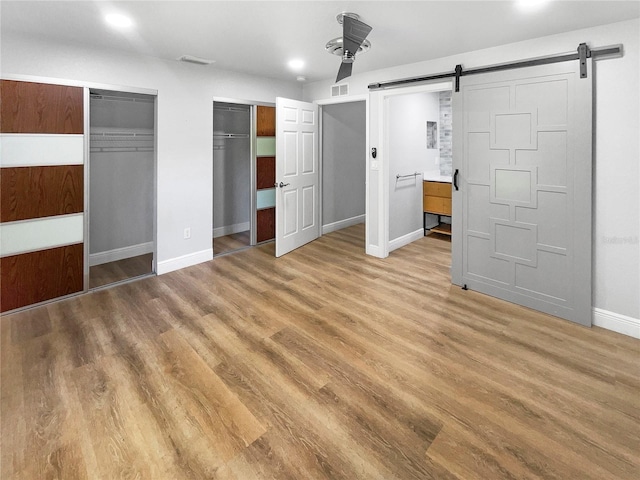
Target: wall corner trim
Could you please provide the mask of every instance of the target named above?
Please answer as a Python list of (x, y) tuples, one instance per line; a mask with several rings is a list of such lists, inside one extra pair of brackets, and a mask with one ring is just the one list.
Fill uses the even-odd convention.
[(594, 307), (593, 310), (592, 325), (596, 326), (639, 339), (640, 339), (640, 319), (631, 317)]
[(213, 259), (213, 249), (209, 248), (204, 250), (158, 262), (157, 267), (157, 274), (160, 275), (184, 268), (202, 263)]

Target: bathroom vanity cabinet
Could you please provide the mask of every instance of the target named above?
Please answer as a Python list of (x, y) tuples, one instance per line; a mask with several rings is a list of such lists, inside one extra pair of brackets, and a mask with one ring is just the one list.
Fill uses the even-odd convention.
[(451, 216), (452, 210), (452, 198), (451, 182), (430, 181), (426, 180), (423, 183), (423, 212), (438, 216), (438, 225), (429, 231), (447, 235), (451, 235), (451, 225), (446, 223), (441, 223), (441, 216)]

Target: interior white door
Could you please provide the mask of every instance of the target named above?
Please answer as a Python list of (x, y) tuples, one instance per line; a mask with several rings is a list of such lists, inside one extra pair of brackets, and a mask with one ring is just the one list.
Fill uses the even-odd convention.
[(276, 101), (276, 257), (279, 257), (319, 237), (319, 192), (318, 139), (319, 133), (317, 105), (279, 97)]
[(458, 170), (458, 191), (453, 191), (452, 279), (453, 283), (585, 325), (591, 325), (592, 311), (591, 286), (592, 88), (591, 64), (589, 60), (587, 79), (580, 78), (579, 62), (575, 61), (508, 71), (463, 77), (459, 93), (453, 95), (454, 171)]

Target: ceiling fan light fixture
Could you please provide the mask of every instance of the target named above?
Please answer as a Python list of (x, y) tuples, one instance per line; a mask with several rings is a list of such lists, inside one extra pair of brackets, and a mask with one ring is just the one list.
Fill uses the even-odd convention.
[(342, 57), (342, 59), (336, 80), (337, 83), (346, 78), (351, 76), (354, 61), (357, 54), (366, 52), (372, 45), (366, 39), (372, 29), (372, 27), (359, 20), (359, 15), (348, 12), (342, 12), (336, 16), (338, 23), (342, 24), (343, 35), (328, 42), (325, 47), (328, 52)]
[[(328, 53), (343, 57), (344, 54), (343, 47), (343, 37), (338, 37), (331, 40), (326, 44), (325, 49)], [(364, 40), (364, 41), (357, 50), (356, 55), (358, 55), (367, 52), (371, 48), (371, 44), (368, 40)]]

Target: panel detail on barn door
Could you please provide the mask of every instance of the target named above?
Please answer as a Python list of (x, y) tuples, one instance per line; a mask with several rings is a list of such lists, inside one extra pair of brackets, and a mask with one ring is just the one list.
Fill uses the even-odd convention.
[(578, 61), (465, 77), (460, 92), (454, 95), (454, 167), (460, 171), (460, 191), (454, 194), (454, 227), (461, 235), (452, 237), (454, 255), (452, 273), (454, 283), (586, 325), (591, 323), (591, 80), (580, 79)]

